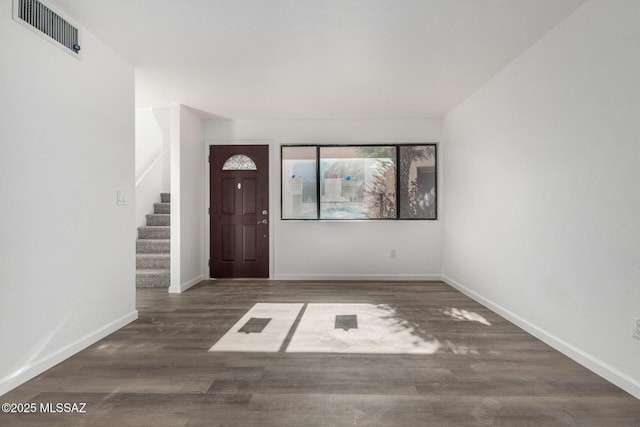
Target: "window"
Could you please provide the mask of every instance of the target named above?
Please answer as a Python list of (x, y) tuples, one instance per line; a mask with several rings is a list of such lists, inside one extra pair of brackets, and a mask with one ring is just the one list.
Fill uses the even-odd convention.
[(350, 145), (319, 145), (305, 146), (283, 145), (281, 149), (282, 193), (282, 220), (294, 219), (332, 220), (339, 219), (437, 219), (437, 191), (436, 144), (424, 144)]
[(227, 159), (223, 165), (222, 170), (257, 170), (255, 162), (249, 157), (245, 155), (239, 154), (231, 157)]
[(320, 146), (320, 219), (396, 219), (396, 149), (392, 146), (352, 146), (330, 147)]
[(313, 146), (282, 146), (281, 151), (282, 191), (282, 219), (318, 219), (317, 188), (317, 147)]
[(436, 219), (436, 145), (430, 145), (409, 145), (399, 146), (400, 170), (399, 178), (400, 196), (400, 219)]

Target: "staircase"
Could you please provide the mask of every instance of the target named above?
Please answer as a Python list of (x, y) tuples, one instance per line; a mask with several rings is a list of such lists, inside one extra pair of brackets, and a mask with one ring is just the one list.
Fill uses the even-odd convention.
[(138, 239), (136, 242), (136, 287), (140, 288), (157, 287), (169, 287), (170, 283), (170, 193), (161, 193), (161, 203), (154, 203), (154, 213), (146, 215), (146, 226), (138, 227)]

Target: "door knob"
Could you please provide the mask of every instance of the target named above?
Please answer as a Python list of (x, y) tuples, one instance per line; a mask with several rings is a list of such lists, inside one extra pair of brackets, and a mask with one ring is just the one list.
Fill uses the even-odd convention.
[(268, 220), (266, 219), (261, 220), (257, 221), (257, 224), (268, 224)]

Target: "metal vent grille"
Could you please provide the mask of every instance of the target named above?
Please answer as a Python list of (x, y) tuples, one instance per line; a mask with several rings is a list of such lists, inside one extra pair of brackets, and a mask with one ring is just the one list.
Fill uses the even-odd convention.
[(38, 0), (14, 0), (14, 19), (38, 33), (73, 55), (80, 58), (80, 39), (81, 33), (79, 27), (71, 23), (69, 19), (65, 18)]

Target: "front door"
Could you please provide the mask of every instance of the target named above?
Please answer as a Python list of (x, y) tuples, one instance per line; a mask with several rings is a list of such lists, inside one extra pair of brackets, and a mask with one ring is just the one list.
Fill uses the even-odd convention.
[(210, 276), (216, 278), (269, 278), (269, 272), (269, 149), (268, 145), (210, 146), (210, 228), (211, 232), (210, 247), (211, 260), (210, 267)]

